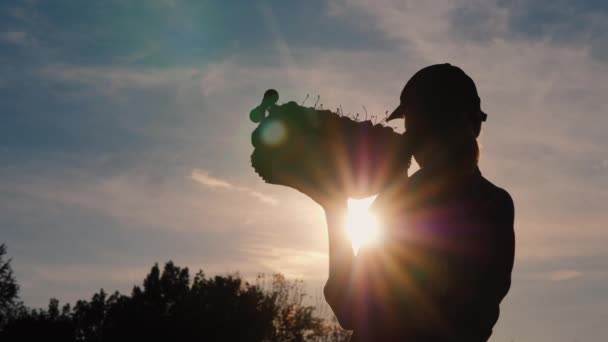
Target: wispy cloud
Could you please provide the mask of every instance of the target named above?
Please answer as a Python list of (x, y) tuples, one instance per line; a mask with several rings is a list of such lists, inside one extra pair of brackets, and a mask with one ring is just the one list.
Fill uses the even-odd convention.
[(215, 177), (211, 176), (209, 171), (200, 169), (194, 169), (191, 173), (190, 178), (201, 185), (210, 188), (219, 188), (227, 190), (242, 192), (246, 193), (251, 196), (266, 204), (272, 205), (274, 206), (278, 205), (278, 200), (272, 197), (251, 189), (247, 187), (237, 186), (232, 184), (225, 180)]
[(197, 169), (192, 171), (191, 176), (192, 179), (197, 182), (204, 186), (213, 188), (217, 188), (234, 189), (233, 185), (223, 180), (209, 175), (209, 171)]
[(54, 80), (74, 83), (87, 84), (100, 88), (123, 89), (127, 88), (134, 89), (150, 88), (170, 86), (174, 87), (178, 84), (185, 81), (189, 81), (199, 73), (198, 69), (191, 67), (179, 67), (162, 69), (156, 68), (136, 68), (74, 65), (68, 64), (49, 64), (38, 71), (41, 76)]
[(266, 245), (258, 245), (252, 244), (242, 250), (253, 258), (258, 264), (271, 271), (281, 273), (289, 277), (296, 278), (301, 278), (318, 280), (324, 276), (327, 263), (327, 254), (314, 250), (308, 250), (280, 247), (270, 247)]
[(246, 191), (248, 191), (250, 195), (256, 198), (262, 202), (268, 204), (275, 206), (278, 205), (278, 200), (273, 197), (264, 194), (259, 192), (246, 189)]
[(554, 281), (562, 281), (569, 280), (581, 277), (582, 273), (578, 271), (570, 269), (561, 269), (563, 270), (558, 270), (540, 274), (540, 278), (549, 280)]
[(30, 46), (35, 44), (36, 40), (32, 37), (25, 31), (7, 31), (3, 32), (0, 32), (0, 42), (7, 43), (19, 46)]

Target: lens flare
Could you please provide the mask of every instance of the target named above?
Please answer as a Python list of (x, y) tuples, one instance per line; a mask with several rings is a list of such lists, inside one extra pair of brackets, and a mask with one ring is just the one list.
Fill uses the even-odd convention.
[(264, 124), (261, 134), (261, 139), (263, 143), (269, 146), (277, 146), (281, 144), (285, 139), (287, 135), (287, 131), (284, 124), (278, 120), (272, 120), (265, 123)]
[(346, 219), (346, 229), (350, 238), (354, 252), (357, 253), (362, 246), (375, 244), (379, 242), (381, 238), (381, 231), (379, 222), (376, 216), (370, 212), (369, 208), (377, 196), (373, 196), (359, 200), (353, 199), (348, 199), (348, 207)]

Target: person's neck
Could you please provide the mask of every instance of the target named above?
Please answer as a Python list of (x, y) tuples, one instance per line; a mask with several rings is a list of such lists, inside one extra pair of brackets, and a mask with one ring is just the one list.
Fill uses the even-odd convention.
[(429, 180), (431, 179), (439, 188), (448, 188), (460, 184), (476, 174), (480, 174), (477, 164), (465, 163), (453, 164), (447, 164), (434, 164), (426, 165), (420, 168), (420, 171), (424, 179)]

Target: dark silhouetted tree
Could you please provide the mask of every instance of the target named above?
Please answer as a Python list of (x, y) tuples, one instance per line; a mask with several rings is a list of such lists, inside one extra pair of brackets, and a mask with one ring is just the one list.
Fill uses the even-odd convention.
[(72, 309), (68, 304), (60, 310), (58, 300), (52, 299), (47, 310), (26, 310), (17, 318), (10, 321), (5, 331), (0, 333), (1, 341), (24, 340), (35, 340), (82, 341), (156, 340), (197, 341), (278, 341), (293, 342), (316, 341), (345, 341), (347, 336), (336, 324), (317, 317), (313, 306), (304, 305), (305, 294), (301, 288), (302, 282), (286, 280), (281, 274), (270, 277), (259, 276), (253, 284), (243, 280), (238, 274), (224, 276), (206, 277), (202, 271), (198, 272), (191, 281), (188, 268), (182, 268), (169, 261), (161, 271), (156, 263), (145, 278), (142, 287), (135, 286), (129, 297), (116, 292), (109, 296), (103, 289), (93, 295), (91, 300), (78, 300)]
[(60, 312), (59, 307), (59, 303), (57, 299), (51, 299), (47, 310), (30, 310), (24, 309), (19, 311), (16, 315), (12, 316), (9, 322), (5, 328), (0, 334), (0, 340), (5, 341), (74, 341), (75, 337), (74, 332), (75, 330), (70, 311), (69, 305), (64, 306)]
[(18, 295), (19, 287), (17, 283), (11, 267), (11, 259), (4, 259), (7, 251), (5, 244), (1, 244), (0, 247), (0, 332), (10, 318), (18, 313), (22, 309), (22, 305), (18, 299)]

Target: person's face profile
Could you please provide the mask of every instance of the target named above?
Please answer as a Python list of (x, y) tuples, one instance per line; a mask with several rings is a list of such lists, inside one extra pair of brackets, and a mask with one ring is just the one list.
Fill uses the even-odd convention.
[(406, 113), (404, 116), (404, 127), (410, 140), (414, 147), (413, 150), (413, 156), (419, 166), (423, 167), (432, 163), (431, 160), (440, 156), (442, 150), (442, 143), (438, 140), (434, 133), (433, 124), (429, 119), (430, 115), (420, 108), (412, 106), (406, 107)]

